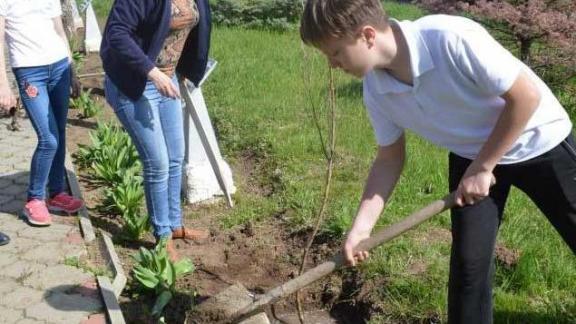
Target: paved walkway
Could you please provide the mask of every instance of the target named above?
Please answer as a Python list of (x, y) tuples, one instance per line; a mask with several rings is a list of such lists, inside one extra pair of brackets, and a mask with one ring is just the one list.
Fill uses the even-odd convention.
[(103, 323), (102, 307), (94, 276), (72, 265), (77, 259), (87, 253), (80, 232), (77, 217), (54, 216), (52, 226), (43, 228), (32, 227), (19, 218), (26, 197), (30, 160), (36, 144), (36, 137), (29, 120), (20, 118), (21, 131), (13, 132), (7, 129), (11, 118), (0, 118), (0, 230), (11, 237), (11, 241), (8, 245), (0, 246), (0, 323), (56, 323)]

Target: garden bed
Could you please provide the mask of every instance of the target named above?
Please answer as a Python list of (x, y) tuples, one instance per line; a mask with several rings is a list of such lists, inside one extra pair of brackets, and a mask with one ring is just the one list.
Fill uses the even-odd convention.
[[(295, 233), (287, 229), (282, 211), (276, 215), (262, 215), (266, 222), (249, 222), (230, 228), (222, 227), (222, 220), (230, 211), (222, 201), (211, 205), (186, 205), (183, 209), (186, 226), (210, 229), (210, 239), (202, 245), (177, 240), (177, 249), (181, 256), (191, 258), (196, 268), (193, 272), (182, 277), (176, 283), (177, 293), (164, 311), (167, 323), (184, 323), (187, 314), (195, 304), (237, 282), (241, 283), (254, 293), (262, 293), (297, 275), (305, 239), (309, 233)], [(132, 280), (133, 256), (141, 246), (152, 248), (155, 243), (150, 232), (138, 241), (131, 241), (122, 237), (122, 220), (103, 209), (104, 189), (87, 171), (77, 166), (80, 184), (94, 226), (110, 233), (129, 280), (128, 284), (120, 299), (123, 313), (128, 323), (154, 323), (150, 312), (155, 296), (142, 290)], [(345, 277), (344, 292), (340, 276), (333, 276), (316, 284), (305, 290), (303, 302), (306, 311), (314, 311), (318, 318), (332, 317), (358, 324), (368, 317), (372, 304), (363, 301), (367, 296), (362, 289), (361, 280), (351, 270)], [(256, 181), (263, 177), (258, 173), (262, 162), (254, 152), (244, 151), (230, 163), (238, 190), (264, 196), (270, 195), (272, 189), (267, 185)], [(68, 148), (74, 157), (80, 145), (91, 145), (90, 132), (97, 128), (97, 122), (114, 122), (115, 117), (110, 107), (106, 106), (94, 118), (79, 118), (77, 109), (70, 109), (67, 132)], [(334, 243), (318, 242), (313, 248), (310, 267), (325, 260), (338, 250), (339, 246)], [(91, 97), (97, 102), (104, 105), (101, 76), (82, 79), (83, 87), (91, 89)], [(270, 318), (295, 312), (294, 297), (275, 304), (274, 309), (268, 308)], [(81, 74), (100, 71), (98, 55), (91, 55), (86, 59)], [(102, 267), (101, 261), (92, 259), (92, 268)], [(96, 250), (89, 255), (98, 255)], [(349, 308), (356, 303), (359, 307)], [(319, 310), (327, 310), (323, 315)]]

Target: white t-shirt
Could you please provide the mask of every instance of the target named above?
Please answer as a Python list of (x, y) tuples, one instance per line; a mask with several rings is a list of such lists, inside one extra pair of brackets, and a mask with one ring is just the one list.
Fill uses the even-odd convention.
[(57, 33), (53, 23), (52, 18), (61, 16), (61, 8), (59, 0), (0, 0), (0, 16), (5, 17), (5, 37), (9, 52), (11, 67), (28, 67), (46, 65), (56, 62), (68, 56), (67, 47), (66, 43)]
[(395, 142), (402, 134), (405, 129), (409, 129), (438, 145), (462, 157), (474, 159), (492, 131), (506, 103), (500, 96), (509, 90), (521, 71), (525, 71), (537, 85), (541, 96), (540, 104), (517, 141), (501, 159), (500, 164), (509, 164), (524, 161), (549, 151), (567, 137), (573, 127), (568, 115), (550, 90), (530, 69), (492, 38), (482, 26), (466, 18), (443, 15), (431, 15), (414, 21), (390, 22), (399, 26), (408, 44), (413, 78), (413, 86), (402, 83), (383, 70), (372, 70), (365, 77), (363, 83), (364, 100), (379, 146), (386, 146)]

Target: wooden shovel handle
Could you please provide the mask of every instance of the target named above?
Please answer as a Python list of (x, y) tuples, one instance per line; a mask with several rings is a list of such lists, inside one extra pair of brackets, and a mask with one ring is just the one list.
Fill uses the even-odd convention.
[[(276, 301), (301, 289), (329, 274), (344, 264), (344, 257), (342, 253), (339, 253), (330, 260), (321, 264), (297, 277), (277, 287), (262, 295), (251, 304), (245, 307), (234, 314), (229, 321), (229, 323), (235, 323), (253, 315), (259, 311), (261, 307)], [(359, 244), (358, 250), (370, 250), (386, 242), (415, 227), (433, 216), (442, 212), (455, 206), (455, 193), (450, 193), (441, 199), (433, 202), (405, 218), (401, 221), (377, 232), (370, 237)]]

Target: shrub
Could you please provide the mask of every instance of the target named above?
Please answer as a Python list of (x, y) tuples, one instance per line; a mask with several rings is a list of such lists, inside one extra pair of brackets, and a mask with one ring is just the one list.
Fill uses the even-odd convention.
[(240, 26), (250, 28), (264, 28), (276, 30), (283, 30), (296, 29), (296, 24), (300, 18), (302, 5), (300, 0), (211, 0), (212, 16), (214, 23), (229, 26)]

